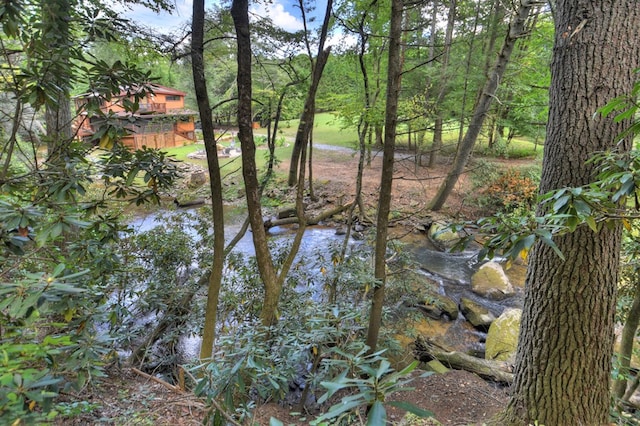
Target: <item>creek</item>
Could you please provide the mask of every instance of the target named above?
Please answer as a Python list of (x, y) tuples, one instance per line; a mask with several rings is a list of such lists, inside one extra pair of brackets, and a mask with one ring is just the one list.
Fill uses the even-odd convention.
[[(433, 284), (435, 292), (453, 299), (457, 304), (463, 296), (487, 308), (497, 317), (508, 307), (522, 307), (522, 286), (525, 270), (523, 266), (515, 265), (506, 272), (517, 291), (515, 295), (499, 301), (487, 299), (477, 295), (470, 288), (471, 277), (480, 265), (476, 259), (476, 251), (457, 253), (443, 252), (435, 249), (424, 234), (413, 234), (406, 242), (410, 254), (418, 268), (417, 273)], [(460, 313), (456, 320), (443, 319), (435, 320), (427, 317), (410, 326), (417, 332), (440, 342), (451, 349), (479, 355), (483, 354), (485, 333), (474, 328)], [(306, 231), (296, 260), (312, 269), (319, 258), (330, 256), (330, 245), (342, 243), (344, 236), (336, 234), (335, 228), (320, 226), (311, 226)], [(158, 218), (159, 214), (152, 214), (134, 220), (129, 224), (139, 233), (163, 224)], [(200, 338), (184, 336), (181, 342), (181, 351), (185, 358), (196, 358), (199, 352)], [(292, 227), (274, 227), (269, 230), (269, 235), (278, 244), (285, 244), (292, 239), (295, 231)], [(233, 250), (247, 257), (255, 254), (251, 234), (249, 230)], [(240, 224), (233, 223), (227, 226), (225, 233), (231, 239), (240, 228)], [(181, 214), (184, 210), (170, 211), (162, 214)], [(361, 241), (351, 240), (350, 245), (365, 244)], [(322, 292), (321, 284), (317, 284), (316, 293)], [(409, 345), (409, 341), (401, 338), (401, 342)]]

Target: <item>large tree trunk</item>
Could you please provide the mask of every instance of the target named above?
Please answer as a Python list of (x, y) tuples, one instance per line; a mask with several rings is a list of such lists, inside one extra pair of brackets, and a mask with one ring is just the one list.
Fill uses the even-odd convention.
[(517, 40), (522, 34), (525, 28), (525, 23), (531, 11), (533, 0), (522, 0), (512, 20), (501, 50), (490, 78), (486, 82), (479, 100), (476, 106), (467, 131), (462, 141), (459, 145), (451, 170), (441, 185), (436, 195), (429, 205), (430, 210), (440, 210), (455, 186), (467, 163), (487, 114), (490, 108), (499, 83), (503, 75)]
[[(573, 233), (554, 239), (567, 260), (562, 260), (547, 246), (538, 244), (533, 249), (527, 276), (525, 298), (512, 397), (503, 424), (529, 424), (535, 421), (548, 426), (563, 425), (608, 425), (610, 397), (609, 392), (616, 290), (621, 234), (619, 226), (603, 229), (596, 233), (583, 226)], [(628, 122), (616, 123), (613, 118), (598, 115), (597, 110), (613, 98), (630, 92), (635, 76), (633, 70), (640, 65), (640, 9), (636, 1), (610, 0), (597, 2), (560, 0), (556, 3), (555, 42), (551, 68), (550, 107), (540, 193), (567, 186), (585, 185), (594, 178), (594, 165), (586, 162), (592, 155), (615, 145)]]
[(382, 311), (386, 278), (386, 255), (388, 226), (393, 178), (395, 143), (398, 111), (398, 101), (400, 88), (402, 65), (400, 60), (403, 7), (403, 0), (393, 0), (391, 6), (391, 19), (389, 41), (389, 53), (387, 85), (383, 159), (379, 197), (375, 248), (374, 271), (376, 282), (374, 289), (366, 343), (371, 353), (375, 352), (382, 319)]
[(252, 123), (252, 114), (251, 47), (248, 12), (248, 0), (233, 0), (231, 11), (237, 35), (237, 62), (238, 110), (237, 114), (238, 126), (238, 137), (241, 144), (243, 173), (249, 221), (250, 222), (258, 267), (265, 290), (264, 300), (261, 315), (262, 324), (269, 326), (277, 321), (277, 307), (282, 285), (277, 275), (268, 246), (266, 232), (263, 225), (263, 218), (260, 200), (260, 194), (255, 157), (256, 149), (253, 138)]
[(194, 0), (193, 5), (192, 32), (192, 47), (191, 54), (194, 85), (201, 123), (204, 142), (206, 151), (212, 201), (214, 240), (212, 268), (209, 278), (205, 317), (200, 355), (201, 359), (211, 358), (215, 337), (217, 311), (224, 261), (224, 226), (222, 181), (220, 174), (213, 120), (208, 95), (204, 69), (204, 27), (205, 11), (204, 0)]

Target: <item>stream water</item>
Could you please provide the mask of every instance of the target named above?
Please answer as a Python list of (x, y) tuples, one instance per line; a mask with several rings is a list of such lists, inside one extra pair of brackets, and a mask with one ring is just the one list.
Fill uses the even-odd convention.
[[(435, 250), (424, 235), (411, 240), (408, 244), (413, 258), (419, 268), (418, 272), (436, 284), (439, 293), (459, 302), (461, 297), (466, 297), (488, 308), (497, 318), (506, 307), (522, 307), (522, 289), (517, 285), (524, 277), (524, 267), (515, 267), (508, 273), (517, 290), (516, 295), (500, 301), (495, 301), (483, 298), (475, 294), (470, 287), (471, 276), (480, 266), (476, 259), (476, 252), (451, 253)], [(483, 349), (484, 333), (477, 331), (461, 314), (455, 321), (437, 321), (425, 318), (425, 324), (416, 328), (422, 333), (432, 334), (444, 341), (453, 349), (481, 353)], [(337, 235), (334, 228), (314, 226), (306, 230), (297, 258), (307, 265), (313, 265), (320, 255), (328, 256), (330, 244), (342, 243), (344, 236)], [(134, 220), (129, 224), (138, 232), (143, 232), (163, 224), (156, 215), (150, 215)], [(196, 357), (199, 351), (200, 340), (196, 337), (183, 337), (181, 345), (183, 354)], [(245, 235), (236, 246), (234, 250), (245, 256), (251, 256), (255, 254), (250, 230)], [(288, 227), (273, 227), (269, 233), (272, 238), (285, 243), (291, 239), (295, 231)], [(240, 224), (230, 224), (224, 232), (231, 238), (240, 228)], [(185, 211), (178, 210), (162, 214), (180, 214)], [(350, 244), (363, 244), (362, 242), (353, 240)]]

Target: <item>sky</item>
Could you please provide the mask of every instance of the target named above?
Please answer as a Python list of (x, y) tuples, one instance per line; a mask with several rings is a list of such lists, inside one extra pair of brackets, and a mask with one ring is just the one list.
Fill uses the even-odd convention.
[[(175, 10), (172, 14), (166, 13), (157, 14), (142, 6), (138, 5), (133, 6), (132, 9), (123, 13), (124, 17), (139, 22), (145, 23), (161, 32), (170, 33), (179, 29), (189, 22), (192, 14), (192, 0), (174, 0), (175, 4)], [(250, 2), (250, 13), (260, 16), (270, 16), (275, 24), (288, 31), (294, 31), (303, 29), (299, 10), (293, 6), (298, 1), (294, 0), (272, 0), (270, 4)], [(318, 16), (323, 14), (326, 3), (326, 0), (316, 1), (316, 9), (313, 15)], [(206, 0), (205, 7), (209, 8), (214, 4), (215, 0)]]

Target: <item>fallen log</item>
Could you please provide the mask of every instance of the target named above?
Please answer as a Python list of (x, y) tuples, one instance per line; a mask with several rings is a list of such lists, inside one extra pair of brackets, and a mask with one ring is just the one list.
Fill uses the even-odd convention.
[(453, 351), (448, 351), (442, 348), (425, 338), (417, 338), (415, 344), (415, 352), (418, 359), (424, 362), (436, 359), (449, 368), (470, 371), (484, 378), (490, 379), (495, 381), (509, 384), (513, 382), (513, 376), (510, 363), (502, 361), (487, 360), (471, 356), (461, 352)]
[[(327, 219), (348, 209), (352, 206), (353, 203), (349, 203), (347, 204), (338, 206), (334, 208), (321, 213), (313, 217), (305, 216), (305, 221), (307, 225), (316, 225), (320, 222)], [(280, 226), (284, 225), (295, 224), (299, 222), (297, 217), (286, 217), (288, 218), (276, 219), (267, 219), (264, 223), (265, 229), (269, 229), (276, 226)]]
[(199, 206), (205, 204), (205, 199), (201, 198), (199, 198), (191, 200), (178, 200), (178, 198), (174, 198), (174, 203), (177, 207), (182, 208), (188, 207)]

